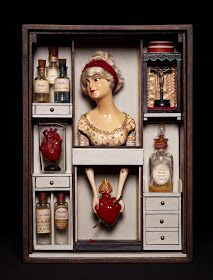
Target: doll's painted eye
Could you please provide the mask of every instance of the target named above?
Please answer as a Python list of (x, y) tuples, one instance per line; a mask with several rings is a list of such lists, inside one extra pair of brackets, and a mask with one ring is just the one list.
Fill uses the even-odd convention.
[(96, 82), (100, 80), (100, 78), (99, 77), (95, 77), (94, 80)]

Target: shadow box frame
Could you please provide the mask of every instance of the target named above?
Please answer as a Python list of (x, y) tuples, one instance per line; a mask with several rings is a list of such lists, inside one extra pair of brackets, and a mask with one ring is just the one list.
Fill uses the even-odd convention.
[[(23, 98), (23, 225), (23, 261), (29, 263), (178, 263), (191, 262), (193, 254), (192, 205), (192, 117), (193, 110), (192, 106), (193, 88), (193, 30), (192, 25), (115, 25), (100, 25), (61, 25), (39, 24), (28, 24), (22, 26), (22, 46)], [(75, 75), (75, 41), (85, 48), (85, 42), (92, 46), (94, 50), (94, 38), (104, 41), (107, 37), (114, 44), (113, 51), (117, 53), (116, 44), (121, 45), (129, 40), (130, 47), (136, 43), (138, 44), (138, 73), (139, 78), (137, 83), (138, 99), (138, 104), (136, 116), (137, 130), (137, 147), (113, 148), (108, 149), (111, 156), (116, 151), (116, 156), (121, 156), (121, 164), (115, 162), (114, 165), (128, 165), (136, 172), (140, 191), (138, 196), (139, 205), (140, 233), (140, 244), (129, 246), (127, 241), (125, 249), (112, 250), (112, 246), (120, 246), (116, 242), (110, 245), (109, 250), (102, 250), (107, 243), (97, 244), (97, 250), (90, 250), (91, 246), (87, 243), (85, 247), (73, 237), (73, 241), (70, 244), (70, 250), (63, 250), (63, 247), (51, 251), (45, 250), (34, 250), (34, 232), (35, 217), (33, 213), (35, 205), (35, 195), (41, 189), (36, 189), (35, 184), (37, 178), (34, 173), (35, 157), (34, 148), (35, 136), (34, 127), (42, 121), (46, 123), (50, 122), (65, 123), (68, 128), (67, 133), (68, 137), (66, 143), (71, 136), (73, 144), (67, 150), (71, 155), (72, 163), (68, 175), (70, 187), (69, 191), (69, 198), (73, 205), (69, 213), (74, 220), (71, 232), (75, 236), (76, 228), (76, 189), (78, 170), (82, 173), (82, 168), (87, 164), (91, 165), (91, 156), (93, 152), (99, 157), (102, 153), (106, 153), (108, 148), (91, 147), (80, 149), (76, 140), (76, 129), (77, 121), (81, 113), (76, 106), (80, 102), (76, 93), (77, 89), (77, 81)], [(144, 195), (143, 168), (141, 157), (143, 157), (143, 128), (161, 122), (178, 124), (179, 142), (179, 172), (182, 179), (178, 186), (181, 190), (180, 195), (182, 199), (180, 221), (182, 225), (180, 232), (182, 241), (181, 250), (170, 250), (152, 249), (144, 250), (144, 230), (143, 219), (145, 211), (144, 206), (147, 194)], [(144, 90), (145, 90), (143, 75), (143, 38), (150, 39), (163, 38), (175, 38), (182, 47), (181, 86), (181, 113), (168, 115), (163, 113), (153, 115), (143, 111)], [(62, 116), (58, 115), (50, 116), (36, 114), (37, 105), (33, 104), (32, 99), (33, 91), (32, 87), (34, 75), (33, 70), (35, 62), (33, 56), (38, 43), (47, 46), (49, 38), (53, 45), (58, 39), (63, 47), (69, 45), (71, 52), (70, 60), (71, 64), (71, 103), (66, 114)], [(80, 157), (83, 151), (86, 155), (86, 162), (82, 162)], [(128, 110), (128, 105), (122, 104), (123, 108)], [(106, 166), (112, 165), (108, 158)], [(123, 153), (128, 155), (128, 159), (122, 156)], [(105, 165), (100, 159), (99, 165)], [(105, 48), (110, 49), (109, 42)], [(54, 197), (54, 189), (50, 189), (52, 192)], [(102, 41), (99, 46), (105, 45)], [(123, 56), (123, 48), (122, 53), (117, 56)], [(181, 188), (182, 184), (186, 187)]]

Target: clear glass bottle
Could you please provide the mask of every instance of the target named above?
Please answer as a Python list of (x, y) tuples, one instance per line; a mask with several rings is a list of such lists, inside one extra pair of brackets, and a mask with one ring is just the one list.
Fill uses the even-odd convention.
[(164, 138), (165, 132), (165, 127), (162, 123), (161, 125), (160, 123), (159, 128), (158, 138), (154, 139), (154, 142), (155, 152), (150, 156), (149, 161), (150, 174), (149, 191), (151, 192), (172, 192), (173, 190), (173, 156), (169, 153), (166, 152), (168, 139)]
[(37, 69), (38, 73), (37, 77), (34, 80), (34, 95), (33, 102), (36, 103), (46, 103), (50, 102), (49, 85), (49, 83), (46, 77), (46, 60), (39, 59), (38, 61), (38, 65)]
[(54, 82), (55, 80), (58, 76), (58, 47), (51, 46), (50, 48), (49, 46), (49, 66), (47, 68), (47, 78), (49, 82), (50, 85), (54, 85)]
[(55, 218), (54, 216), (55, 228), (55, 244), (61, 245), (66, 244), (68, 244), (68, 204), (69, 203), (65, 202), (65, 194), (64, 192), (60, 192), (56, 194), (57, 200), (55, 203), (54, 208)]
[(70, 101), (70, 80), (67, 76), (67, 72), (66, 59), (59, 59), (59, 77), (55, 79), (54, 88), (54, 102), (59, 103), (69, 103)]
[(36, 228), (37, 244), (43, 245), (47, 245), (51, 244), (51, 218), (50, 203), (46, 202), (48, 201), (47, 194), (44, 192), (39, 192), (38, 199), (39, 200), (37, 204), (36, 205)]

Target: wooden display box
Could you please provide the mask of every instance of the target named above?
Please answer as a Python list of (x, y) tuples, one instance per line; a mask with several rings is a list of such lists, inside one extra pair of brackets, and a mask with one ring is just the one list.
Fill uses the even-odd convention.
[[(191, 261), (193, 240), (192, 229), (192, 74), (193, 42), (191, 25), (92, 26), (52, 25), (22, 25), (23, 44), (23, 149), (23, 262), (40, 263), (169, 263)], [(92, 106), (81, 92), (79, 81), (82, 69), (94, 52), (100, 50), (111, 52), (125, 79), (125, 86), (115, 97), (115, 102), (121, 110), (133, 116), (136, 124), (136, 146), (105, 147), (99, 146), (80, 147), (78, 141), (77, 124), (81, 115), (91, 110)], [(165, 41), (173, 41), (182, 60), (178, 61), (177, 110), (148, 110), (146, 105), (148, 78), (144, 55), (147, 51), (147, 42), (156, 40)], [(95, 168), (98, 187), (104, 177), (109, 178), (113, 186), (117, 184), (117, 175), (121, 167), (126, 166), (130, 169), (123, 195), (125, 210), (114, 227), (106, 228), (102, 225), (92, 228), (97, 221), (91, 207), (92, 194), (84, 170), (88, 165)], [(48, 59), (48, 46), (59, 46), (59, 57), (66, 58), (70, 83), (70, 103), (55, 103), (52, 95), (49, 103), (33, 103), (33, 81), (36, 75), (37, 59)], [(164, 123), (166, 127), (166, 136), (169, 142), (169, 151), (174, 157), (173, 176), (173, 192), (149, 192), (149, 157), (153, 152), (153, 140), (157, 135), (157, 129), (160, 123)], [(41, 127), (50, 127), (59, 124), (63, 129), (63, 156), (60, 162), (61, 172), (44, 172), (44, 163), (40, 153), (40, 144), (42, 140)], [(37, 241), (35, 208), (40, 191), (46, 191), (50, 203), (51, 223), (50, 244), (41, 246)], [(54, 207), (58, 191), (64, 191), (68, 207), (68, 215), (67, 242), (62, 245), (56, 244), (57, 233), (54, 226)]]

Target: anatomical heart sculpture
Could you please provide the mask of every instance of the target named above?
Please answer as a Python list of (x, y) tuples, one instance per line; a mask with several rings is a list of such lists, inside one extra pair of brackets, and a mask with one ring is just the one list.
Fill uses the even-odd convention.
[(42, 157), (42, 168), (44, 171), (57, 172), (62, 170), (63, 172), (64, 166), (63, 162), (64, 154), (64, 150), (65, 144), (64, 146), (65, 139), (63, 139), (64, 137), (64, 127), (62, 126), (57, 127), (56, 124), (55, 126), (43, 127), (43, 129), (41, 129), (40, 136), (40, 150)]

